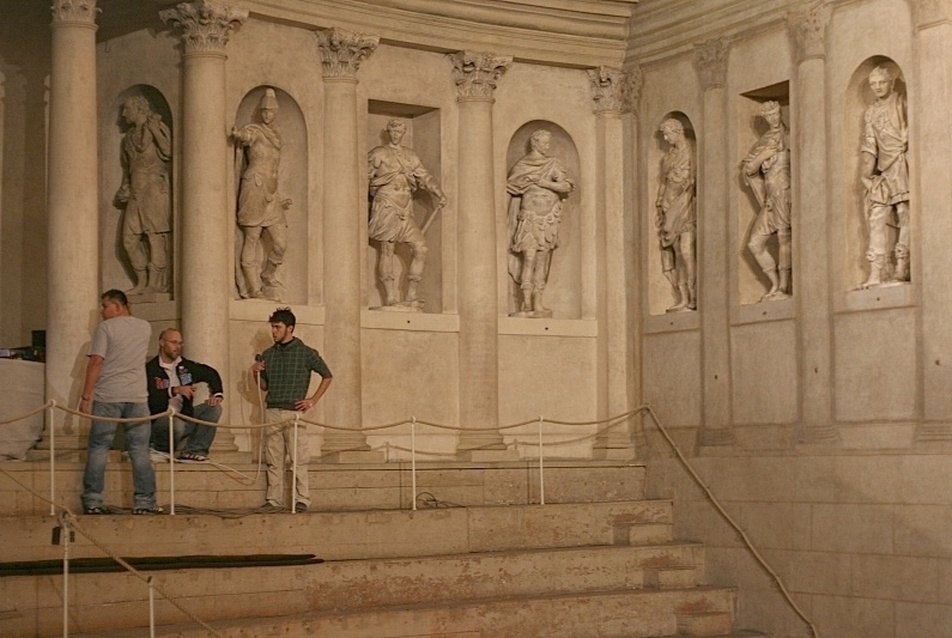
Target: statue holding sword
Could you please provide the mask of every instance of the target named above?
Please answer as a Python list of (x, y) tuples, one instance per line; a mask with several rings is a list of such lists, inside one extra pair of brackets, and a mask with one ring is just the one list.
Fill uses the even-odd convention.
[[(406, 124), (400, 119), (391, 119), (386, 126), (391, 143), (373, 148), (368, 155), (368, 175), (371, 204), (368, 234), (370, 239), (379, 242), (378, 275), (385, 292), (383, 309), (400, 310), (421, 310), (424, 302), (418, 290), (425, 264), (427, 250), (425, 232), (446, 204), (446, 198), (440, 186), (423, 165), (418, 155), (411, 149), (400, 144), (406, 132)], [(395, 248), (398, 242), (407, 244), (411, 252), (411, 261), (407, 271), (406, 295), (401, 299), (400, 288), (394, 273)], [(413, 216), (412, 206), (414, 193), (420, 190), (429, 192), (436, 203), (432, 212), (421, 229)]]

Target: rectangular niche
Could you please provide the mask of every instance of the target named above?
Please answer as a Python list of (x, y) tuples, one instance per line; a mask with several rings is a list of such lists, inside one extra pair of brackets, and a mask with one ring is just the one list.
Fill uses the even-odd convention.
[[(764, 172), (759, 172), (749, 184), (741, 165), (770, 128), (761, 111), (762, 105), (771, 101), (779, 103), (782, 124), (787, 128), (786, 140), (789, 148), (789, 142), (792, 138), (789, 133), (791, 119), (789, 82), (785, 81), (743, 93), (739, 98), (736, 111), (737, 167), (731, 182), (736, 191), (736, 221), (734, 229), (734, 244), (736, 248), (736, 283), (737, 301), (740, 305), (771, 304), (790, 305), (789, 300), (773, 297), (765, 300), (765, 295), (772, 289), (772, 282), (749, 246), (755, 224), (762, 207), (759, 199), (764, 193)], [(778, 278), (784, 280), (780, 267), (780, 245), (779, 234), (774, 230), (766, 243), (766, 254), (778, 268)], [(792, 297), (797, 285), (796, 272), (791, 272), (785, 291)], [(796, 232), (796, 213), (790, 210), (792, 232)], [(792, 151), (788, 151), (790, 164), (799, 160)], [(789, 254), (792, 260), (792, 237)]]
[[(406, 125), (406, 133), (400, 144), (411, 149), (420, 159), (423, 166), (440, 186), (444, 187), (441, 172), (441, 114), (438, 108), (374, 100), (368, 100), (367, 145), (363, 158), (375, 147), (390, 144), (387, 125), (391, 119), (399, 119)], [(424, 302), (422, 313), (441, 313), (443, 309), (443, 263), (444, 256), (442, 235), (444, 211), (434, 217), (425, 234), (427, 252), (424, 268), (418, 289)], [(378, 275), (378, 242), (367, 237), (366, 244), (367, 266), (366, 288), (367, 292), (366, 307), (374, 309), (384, 304), (386, 293)], [(403, 299), (407, 289), (407, 270), (413, 257), (408, 244), (397, 244), (393, 268), (394, 278)], [(433, 212), (436, 203), (427, 191), (421, 188), (413, 196), (412, 211), (418, 226), (422, 229)], [(371, 201), (368, 190), (365, 212), (369, 221)]]

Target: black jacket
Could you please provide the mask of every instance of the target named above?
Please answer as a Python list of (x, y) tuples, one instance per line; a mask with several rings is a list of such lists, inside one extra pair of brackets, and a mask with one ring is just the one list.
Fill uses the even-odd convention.
[[(148, 388), (148, 401), (150, 413), (157, 414), (167, 410), (171, 396), (171, 382), (166, 372), (159, 364), (158, 354), (146, 363), (146, 369)], [(180, 385), (190, 385), (201, 382), (208, 383), (210, 395), (223, 395), (223, 390), (221, 378), (218, 372), (213, 368), (204, 364), (182, 358), (177, 365)], [(194, 411), (191, 399), (182, 396), (182, 414), (193, 417)]]

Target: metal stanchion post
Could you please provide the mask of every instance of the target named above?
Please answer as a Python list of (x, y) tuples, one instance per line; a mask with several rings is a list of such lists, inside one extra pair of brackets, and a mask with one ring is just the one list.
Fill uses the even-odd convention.
[(169, 409), (170, 413), (168, 416), (169, 432), (169, 459), (170, 481), (170, 515), (175, 515), (175, 458), (174, 460), (175, 452), (175, 409), (170, 407)]
[(68, 587), (69, 567), (70, 531), (68, 526), (66, 517), (61, 517), (61, 537), (64, 543), (63, 566), (63, 637), (68, 638), (69, 630), (69, 616), (68, 612), (69, 598), (69, 585)]
[(155, 611), (154, 590), (153, 577), (149, 576), (147, 580), (149, 596), (149, 618), (150, 638), (155, 638)]
[(411, 493), (412, 503), (412, 510), (417, 511), (417, 505), (416, 470), (416, 453), (415, 434), (416, 418), (413, 416), (410, 423), (411, 427), (411, 477), (412, 489)]
[(50, 437), (50, 515), (55, 516), (55, 427), (54, 420), (56, 401), (51, 399), (49, 403), (49, 411), (48, 418)]
[(545, 505), (544, 473), (543, 430), (543, 418), (540, 414), (539, 419), (538, 432), (539, 448), (540, 498), (540, 504)]

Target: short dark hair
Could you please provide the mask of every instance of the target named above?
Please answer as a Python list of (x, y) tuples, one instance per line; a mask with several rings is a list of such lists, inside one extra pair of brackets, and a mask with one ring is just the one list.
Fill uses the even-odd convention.
[(109, 300), (117, 302), (124, 306), (128, 307), (129, 303), (126, 295), (123, 291), (116, 289), (109, 289), (101, 295), (101, 300)]
[(269, 323), (282, 323), (288, 326), (295, 326), (296, 322), (295, 316), (289, 307), (282, 307), (275, 310), (269, 318)]

